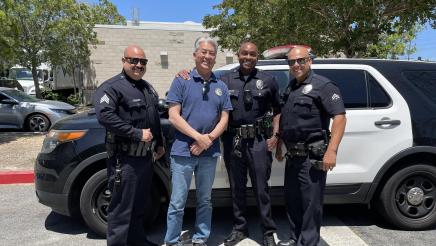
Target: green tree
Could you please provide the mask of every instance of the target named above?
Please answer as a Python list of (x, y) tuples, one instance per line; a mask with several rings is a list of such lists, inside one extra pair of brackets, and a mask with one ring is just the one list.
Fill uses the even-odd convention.
[(204, 17), (203, 24), (208, 28), (213, 28), (212, 35), (219, 38), (219, 42), (224, 48), (237, 49), (241, 41), (249, 39), (257, 43), (261, 51), (273, 46), (293, 43), (310, 45), (318, 55), (324, 55), (335, 54), (339, 52), (343, 53), (348, 57), (357, 57), (367, 55), (368, 46), (372, 44), (378, 44), (380, 40), (380, 35), (390, 35), (397, 32), (403, 33), (411, 29), (417, 24), (422, 24), (429, 21), (435, 26), (436, 16), (436, 0), (424, 0), (420, 1), (404, 0), (374, 0), (370, 1), (360, 0), (315, 0), (311, 1), (295, 0), (225, 0), (220, 4), (213, 7), (220, 12), (215, 15), (208, 15)]
[(6, 43), (2, 47), (7, 47), (16, 59), (18, 64), (31, 69), (35, 86), (36, 96), (40, 98), (41, 94), (38, 84), (37, 71), (37, 67), (43, 63), (49, 63), (53, 65), (65, 64), (68, 73), (72, 74), (76, 66), (86, 62), (89, 56), (89, 46), (97, 43), (96, 33), (92, 30), (95, 24), (116, 24), (125, 23), (125, 19), (119, 15), (113, 4), (106, 0), (100, 0), (97, 5), (90, 5), (83, 3), (79, 3), (75, 0), (7, 0), (2, 7), (4, 14), (4, 20), (1, 24), (7, 24), (5, 32), (0, 33), (0, 39)]
[(384, 33), (379, 35), (379, 39), (378, 43), (368, 45), (367, 54), (366, 56), (371, 57), (397, 59), (401, 56), (405, 54), (409, 56), (416, 52), (416, 46), (412, 44), (412, 40), (416, 39), (416, 34), (424, 28), (420, 25), (416, 25), (408, 30), (402, 31), (397, 27), (393, 34), (388, 35)]

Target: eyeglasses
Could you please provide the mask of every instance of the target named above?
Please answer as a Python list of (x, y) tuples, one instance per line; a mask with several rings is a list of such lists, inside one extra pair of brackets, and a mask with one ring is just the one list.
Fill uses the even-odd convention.
[(309, 58), (310, 57), (302, 57), (304, 58), (292, 59), (288, 59), (287, 61), (289, 66), (293, 66), (295, 63), (296, 61), (298, 65), (305, 65)]
[(138, 58), (124, 57), (125, 61), (126, 61), (131, 64), (135, 65), (139, 63), (138, 62), (142, 65), (146, 65), (148, 61), (148, 59), (142, 58)]

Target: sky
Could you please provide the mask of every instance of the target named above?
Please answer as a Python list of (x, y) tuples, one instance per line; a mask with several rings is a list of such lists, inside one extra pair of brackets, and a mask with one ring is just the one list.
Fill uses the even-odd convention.
[[(204, 16), (208, 14), (215, 14), (219, 13), (212, 7), (222, 2), (219, 0), (110, 0), (117, 8), (120, 14), (124, 16), (127, 20), (131, 20), (133, 15), (133, 9), (136, 8), (139, 10), (140, 21), (169, 22), (180, 22), (191, 21), (201, 23)], [(432, 29), (429, 25), (425, 29), (418, 34), (416, 39), (411, 42), (417, 46), (417, 52), (409, 57), (414, 60), (419, 57), (423, 60), (429, 59), (436, 62), (436, 29)], [(83, 0), (89, 2), (99, 2), (96, 0)], [(402, 59), (408, 59), (405, 55)]]

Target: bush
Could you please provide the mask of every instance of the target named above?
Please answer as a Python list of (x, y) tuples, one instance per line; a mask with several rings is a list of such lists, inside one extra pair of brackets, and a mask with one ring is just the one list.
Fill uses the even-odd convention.
[(72, 105), (76, 105), (80, 104), (81, 100), (80, 96), (79, 95), (79, 94), (76, 95), (72, 94), (68, 96), (67, 99), (67, 103), (71, 104)]
[(61, 99), (59, 94), (54, 92), (49, 88), (42, 88), (41, 90), (41, 94), (43, 99), (52, 100), (59, 100)]

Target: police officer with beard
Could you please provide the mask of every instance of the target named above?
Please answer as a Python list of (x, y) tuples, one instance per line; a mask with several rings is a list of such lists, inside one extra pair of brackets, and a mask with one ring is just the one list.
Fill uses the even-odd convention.
[(98, 122), (106, 128), (106, 145), (108, 156), (107, 162), (108, 178), (108, 187), (111, 192), (111, 200), (108, 209), (107, 246), (143, 245), (150, 246), (155, 244), (147, 240), (143, 226), (144, 211), (149, 211), (153, 167), (152, 169), (153, 158), (158, 159), (165, 153), (161, 131), (159, 114), (157, 110), (158, 96), (153, 87), (146, 81), (142, 79), (146, 69), (147, 60), (144, 52), (139, 46), (131, 45), (126, 48), (122, 59), (123, 71), (119, 74), (103, 83), (96, 91), (93, 99)]
[(274, 77), (255, 68), (258, 58), (258, 51), (256, 45), (250, 42), (246, 42), (241, 45), (237, 55), (240, 63), (240, 67), (220, 78), (228, 86), (233, 108), (231, 112), (227, 131), (222, 136), (224, 151), (224, 158), (229, 178), (231, 188), (233, 205), (233, 230), (223, 243), (227, 246), (234, 245), (248, 236), (248, 225), (246, 217), (246, 196), (247, 170), (250, 177), (261, 220), (263, 235), (263, 246), (276, 245), (272, 234), (277, 230), (271, 214), (271, 201), (269, 193), (268, 181), (271, 173), (272, 156), (270, 151), (274, 148), (277, 142), (277, 137), (280, 107), (278, 85)]
[[(290, 72), (295, 78), (291, 80), (284, 94), (284, 105), (281, 110), (280, 127), (280, 137), (287, 147), (284, 190), (285, 188), (285, 198), (290, 226), (290, 240), (279, 242), (279, 245), (306, 245), (313, 246), (317, 245), (320, 239), (320, 229), (321, 225), (323, 200), (327, 171), (332, 170), (336, 164), (337, 151), (343, 135), (346, 123), (344, 103), (338, 87), (330, 80), (315, 73), (311, 70), (312, 61), (310, 57), (308, 48), (301, 46), (297, 46), (288, 53), (288, 61)], [(278, 143), (276, 154), (279, 160), (282, 159), (281, 147)], [(329, 131), (330, 118), (333, 118), (331, 133)]]

